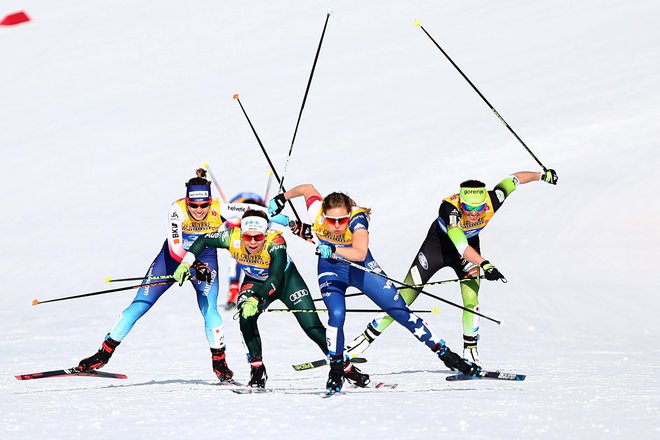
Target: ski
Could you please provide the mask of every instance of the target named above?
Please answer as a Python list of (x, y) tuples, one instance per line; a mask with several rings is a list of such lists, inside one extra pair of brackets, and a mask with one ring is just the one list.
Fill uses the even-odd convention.
[(246, 386), (242, 383), (237, 382), (233, 379), (229, 379), (229, 380), (220, 381), (216, 383), (215, 384), (215, 385), (229, 387), (241, 387)]
[(385, 388), (393, 389), (397, 388), (398, 384), (396, 383), (390, 383), (378, 382), (374, 387), (378, 389)]
[(75, 368), (56, 370), (20, 375), (14, 376), (19, 380), (28, 380), (45, 378), (77, 376), (83, 376), (118, 379), (127, 379), (127, 375), (107, 372), (97, 370), (83, 371), (78, 370)]
[[(302, 371), (320, 367), (329, 365), (327, 359), (321, 359), (305, 363), (292, 365), (293, 369), (297, 371)], [(367, 362), (367, 359), (359, 357), (351, 358), (352, 363), (358, 364)]]
[(243, 386), (245, 387), (241, 387), (232, 389), (233, 392), (239, 394), (260, 394), (269, 393), (274, 391), (273, 389), (269, 389), (256, 387), (251, 387)]
[(467, 376), (463, 374), (458, 374), (445, 377), (447, 381), (475, 380), (476, 379), (494, 379), (516, 381), (524, 381), (527, 375), (506, 372), (494, 371), (481, 370), (474, 376)]

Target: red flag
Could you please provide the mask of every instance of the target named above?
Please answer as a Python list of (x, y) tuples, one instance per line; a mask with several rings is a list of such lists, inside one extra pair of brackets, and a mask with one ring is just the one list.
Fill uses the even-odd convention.
[(26, 22), (29, 22), (30, 20), (29, 16), (23, 11), (19, 11), (8, 15), (4, 17), (0, 24), (0, 25), (9, 26), (15, 25)]

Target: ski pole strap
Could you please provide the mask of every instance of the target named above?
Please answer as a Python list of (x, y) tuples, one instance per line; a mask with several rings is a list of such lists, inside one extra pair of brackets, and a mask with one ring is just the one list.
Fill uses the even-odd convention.
[(412, 285), (407, 284), (389, 277), (381, 273), (375, 272), (363, 266), (353, 262), (335, 253), (333, 253), (330, 258), (348, 265), (355, 268), (393, 282), (403, 287), (416, 289), (421, 293), (455, 307), (496, 323), (501, 326), (502, 322), (473, 310), (467, 308), (438, 296), (417, 288)]

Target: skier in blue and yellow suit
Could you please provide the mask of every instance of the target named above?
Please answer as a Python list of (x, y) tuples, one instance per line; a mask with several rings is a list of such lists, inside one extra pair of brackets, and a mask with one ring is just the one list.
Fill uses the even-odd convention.
[(439, 356), (448, 367), (455, 368), (468, 375), (473, 375), (479, 370), (477, 366), (462, 359), (445, 345), (444, 341), (437, 337), (423, 320), (410, 311), (391, 281), (340, 262), (332, 258), (334, 254), (362, 265), (372, 272), (385, 274), (369, 251), (369, 209), (358, 207), (352, 199), (343, 193), (332, 193), (323, 198), (311, 184), (303, 184), (295, 187), (275, 197), (268, 205), (271, 215), (277, 214), (284, 208), (286, 200), (304, 195), (310, 218), (313, 219), (312, 230), (321, 243), (316, 250), (319, 255), (318, 266), (318, 279), (323, 299), (329, 311), (329, 321), (326, 329), (330, 359), (330, 372), (326, 386), (329, 394), (341, 391), (344, 379), (344, 334), (343, 329), (346, 313), (345, 293), (348, 287), (356, 287), (408, 330), (419, 340)]
[[(206, 178), (206, 170), (199, 168), (196, 177), (191, 179), (186, 184), (186, 197), (175, 201), (169, 210), (167, 239), (145, 275), (145, 282), (173, 273), (196, 238), (206, 233), (217, 232), (223, 222), (218, 199), (212, 198), (210, 183)], [(205, 331), (211, 352), (213, 370), (221, 381), (230, 381), (233, 375), (226, 362), (223, 328), (223, 321), (217, 309), (218, 285), (218, 268), (217, 251), (209, 248), (200, 254), (193, 267), (195, 278), (191, 283), (195, 289), (199, 308), (204, 319)], [(167, 283), (160, 285), (141, 287), (132, 302), (122, 313), (118, 321), (104, 340), (97, 353), (80, 361), (78, 369), (89, 370), (103, 367), (109, 360), (115, 349), (137, 322), (173, 284)]]

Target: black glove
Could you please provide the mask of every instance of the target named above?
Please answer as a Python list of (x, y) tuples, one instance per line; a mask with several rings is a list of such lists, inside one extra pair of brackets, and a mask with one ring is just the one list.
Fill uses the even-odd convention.
[(198, 260), (195, 260), (192, 265), (196, 272), (196, 279), (199, 281), (204, 281), (208, 283), (212, 282), (212, 272), (210, 268), (205, 264)]
[(309, 241), (313, 240), (312, 226), (297, 220), (291, 220), (288, 225), (293, 234), (298, 236), (304, 239)]
[(507, 281), (505, 277), (500, 273), (498, 269), (487, 260), (484, 260), (480, 265), (484, 271), (484, 275), (487, 280), (494, 281), (501, 280), (506, 283)]
[(541, 171), (541, 175), (540, 180), (550, 184), (557, 185), (558, 180), (558, 176), (554, 169), (547, 169), (543, 171)]
[(286, 200), (284, 196), (284, 193), (280, 193), (269, 201), (268, 210), (272, 217), (280, 213), (284, 208), (286, 204)]

